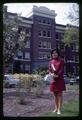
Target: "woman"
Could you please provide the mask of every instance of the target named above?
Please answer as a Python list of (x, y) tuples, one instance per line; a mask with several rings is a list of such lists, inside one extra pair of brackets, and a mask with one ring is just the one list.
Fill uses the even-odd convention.
[[(51, 51), (51, 56), (52, 58), (50, 62), (49, 63), (49, 75), (50, 73), (53, 77), (53, 79), (50, 85), (50, 91), (53, 92), (54, 96), (55, 108), (53, 112), (57, 112), (57, 114), (61, 114), (61, 110), (62, 100), (62, 91), (66, 90), (66, 89), (63, 76), (64, 72), (64, 67), (63, 69), (64, 63), (64, 62), (60, 57), (59, 50), (57, 49), (55, 49)], [(53, 64), (55, 69), (56, 69), (56, 74), (54, 73), (55, 74), (51, 74), (53, 73), (52, 64)]]

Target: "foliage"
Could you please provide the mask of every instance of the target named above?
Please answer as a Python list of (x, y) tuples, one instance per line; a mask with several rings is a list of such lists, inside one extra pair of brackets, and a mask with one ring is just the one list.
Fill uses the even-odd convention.
[(71, 22), (71, 23), (75, 25), (79, 25), (79, 4), (73, 4), (71, 8), (70, 6), (70, 9), (67, 15), (67, 17)]
[(26, 34), (23, 30), (23, 33), (22, 31), (19, 33), (18, 34), (19, 24), (20, 20), (19, 22), (19, 16), (16, 14), (13, 19), (10, 19), (7, 12), (7, 7), (5, 6), (3, 6), (3, 53), (4, 65), (9, 65), (9, 63), (12, 63), (15, 56), (18, 50), (19, 50), (23, 49), (25, 45), (27, 40), (26, 38)]
[(4, 80), (3, 81), (3, 88), (8, 87), (9, 87), (9, 82)]
[(44, 94), (43, 93), (44, 84), (41, 76), (37, 74), (13, 74), (13, 77), (20, 80), (19, 85), (17, 91), (19, 98), (19, 102), (23, 104), (25, 99), (25, 97), (28, 93), (29, 95), (31, 91), (35, 94), (34, 95), (38, 97), (42, 95), (40, 94)]
[(66, 30), (64, 36), (64, 42), (66, 47), (66, 45), (70, 46), (71, 42), (72, 44), (75, 37), (76, 43), (76, 44), (79, 48), (79, 32), (77, 28), (72, 27), (71, 29), (70, 25)]
[(33, 72), (33, 73), (38, 74), (42, 76), (43, 76), (48, 73), (47, 72), (48, 69), (45, 65), (44, 67), (40, 67)]

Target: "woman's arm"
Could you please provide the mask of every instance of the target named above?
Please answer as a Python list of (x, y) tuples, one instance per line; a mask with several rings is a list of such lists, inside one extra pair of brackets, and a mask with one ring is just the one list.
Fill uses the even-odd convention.
[(48, 68), (48, 72), (51, 76), (55, 78), (59, 77), (59, 76), (53, 73), (52, 70), (51, 66), (51, 62), (49, 62)]

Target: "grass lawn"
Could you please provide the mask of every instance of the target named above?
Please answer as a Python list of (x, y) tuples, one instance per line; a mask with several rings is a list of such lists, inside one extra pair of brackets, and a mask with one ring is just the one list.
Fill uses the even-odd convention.
[(64, 104), (62, 108), (61, 114), (62, 113), (63, 114), (57, 115), (57, 113), (49, 112), (43, 114), (40, 116), (45, 116), (46, 118), (46, 116), (50, 117), (48, 116), (53, 117), (65, 117), (63, 116), (67, 117), (78, 116), (79, 114), (79, 104), (78, 100), (71, 100), (65, 103)]
[(79, 90), (79, 85), (77, 84), (71, 85), (67, 84), (66, 87), (67, 90), (75, 90), (73, 91), (78, 90)]
[[(74, 99), (67, 101), (63, 104), (61, 113), (63, 114), (57, 115), (57, 113), (49, 112), (42, 114), (41, 115), (41, 116), (45, 116), (45, 117), (47, 116), (50, 117), (48, 116), (53, 117), (65, 117), (63, 116), (67, 117), (78, 116), (79, 114), (79, 100), (74, 98)], [(71, 91), (76, 91), (76, 93), (78, 89), (79, 91), (79, 85), (75, 84), (73, 85), (67, 85), (66, 87), (68, 92)]]

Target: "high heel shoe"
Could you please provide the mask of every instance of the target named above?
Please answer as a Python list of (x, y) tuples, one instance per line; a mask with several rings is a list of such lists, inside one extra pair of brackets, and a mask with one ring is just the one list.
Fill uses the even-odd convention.
[(61, 114), (61, 113), (58, 109), (57, 114)]

